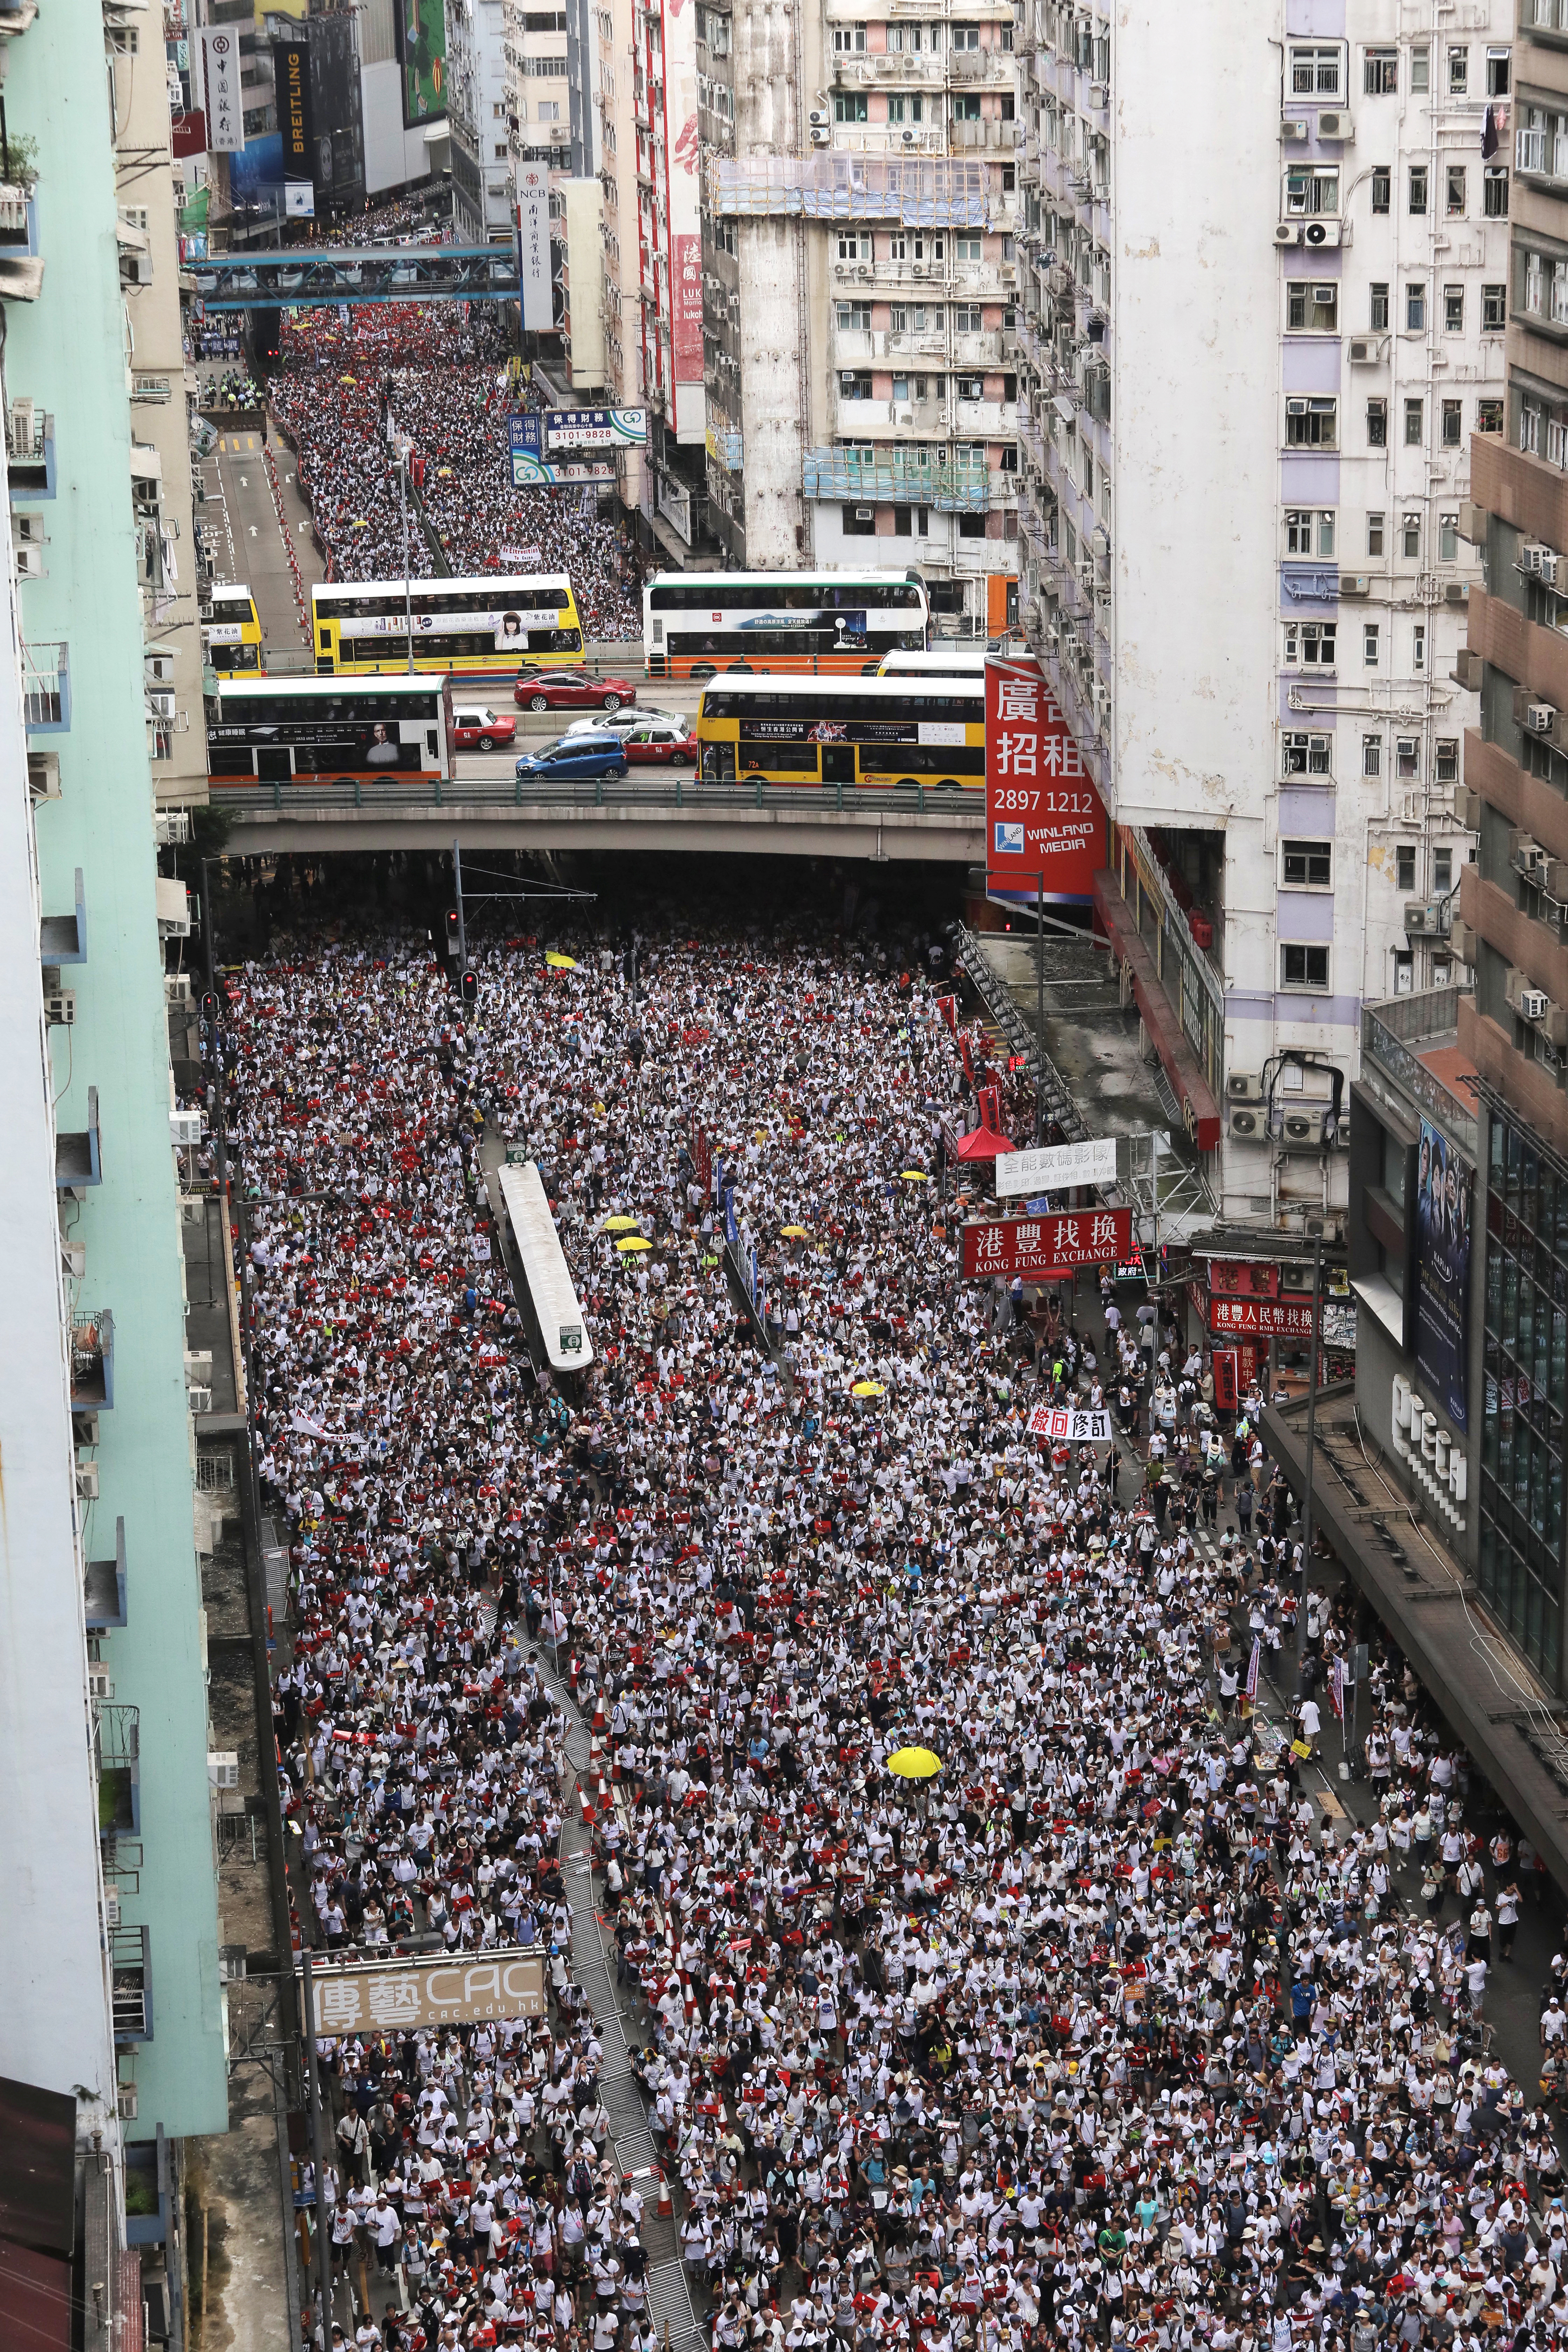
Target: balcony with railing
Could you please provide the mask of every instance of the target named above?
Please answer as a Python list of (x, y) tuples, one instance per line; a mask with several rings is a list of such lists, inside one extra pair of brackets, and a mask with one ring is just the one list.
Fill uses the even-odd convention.
[(88, 1087), (88, 1127), (81, 1130), (56, 1130), (56, 1189), (62, 1191), (99, 1185), (101, 1181), (101, 1152), (97, 1086)]
[(8, 484), (13, 499), (21, 497), (47, 499), (56, 496), (54, 415), (37, 406), (31, 398), (19, 397), (13, 399), (4, 419)]
[(1405, 1097), (1448, 1134), (1474, 1161), (1479, 1150), (1477, 1097), (1463, 1085), (1464, 1074), (1474, 1070), (1458, 1045), (1459, 1007), (1472, 992), (1451, 986), (1398, 997), (1362, 1008), (1362, 1079), (1381, 1094), (1378, 1076), (1392, 1082)]
[(112, 2021), (115, 2043), (121, 2047), (153, 2040), (153, 2015), (149, 1927), (126, 1925), (110, 1930)]
[(895, 450), (871, 455), (831, 446), (808, 452), (802, 465), (802, 488), (807, 498), (929, 505), (942, 511), (982, 511), (1016, 501), (1019, 477), (995, 472), (968, 460), (940, 464), (916, 464), (913, 455)]
[(115, 1557), (85, 1561), (83, 1571), (86, 1629), (91, 1635), (121, 1629), (128, 1623), (128, 1591), (125, 1522), (122, 1516), (116, 1520)]
[(99, 1794), (99, 1825), (101, 1838), (141, 1835), (139, 1709), (136, 1706), (104, 1702), (96, 1704), (93, 1710), (93, 1762)]
[(23, 645), (23, 671), (25, 721), (28, 734), (68, 731), (71, 721), (69, 649), (66, 643)]
[(71, 1319), (70, 1402), (73, 1413), (111, 1410), (114, 1404), (114, 1335), (112, 1312), (105, 1308), (95, 1313), (74, 1313)]
[(36, 208), (29, 188), (14, 180), (0, 181), (0, 300), (36, 301), (41, 293), (44, 264), (37, 253)]

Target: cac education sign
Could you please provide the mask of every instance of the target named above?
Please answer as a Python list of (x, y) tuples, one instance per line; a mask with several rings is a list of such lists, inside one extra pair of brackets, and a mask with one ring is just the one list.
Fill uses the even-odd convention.
[(962, 1268), (964, 1278), (1051, 1279), (1072, 1274), (1080, 1268), (1124, 1259), (1131, 1250), (1131, 1209), (1125, 1207), (968, 1223), (962, 1229)]
[(1104, 810), (1038, 660), (988, 656), (985, 667), (988, 888), (1058, 903), (1086, 904), (1092, 897), (1092, 877), (1107, 861)]
[(382, 1962), (336, 1968), (313, 1965), (310, 1987), (314, 2030), (319, 2038), (389, 2030), (410, 2032), (423, 2028), (499, 2019), (543, 2016), (546, 2012), (544, 1956), (540, 1948), (512, 1947), (467, 1952), (432, 1960), (392, 1957)]

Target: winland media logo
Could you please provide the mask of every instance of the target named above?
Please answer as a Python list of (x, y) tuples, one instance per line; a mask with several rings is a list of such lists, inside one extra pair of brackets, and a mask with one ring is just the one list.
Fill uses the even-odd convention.
[(1022, 823), (998, 821), (994, 826), (994, 854), (998, 856), (1009, 855), (1023, 855), (1025, 848), (1025, 829)]

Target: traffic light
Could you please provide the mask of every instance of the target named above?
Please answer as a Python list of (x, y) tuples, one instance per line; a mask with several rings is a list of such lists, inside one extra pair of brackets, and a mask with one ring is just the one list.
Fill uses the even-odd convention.
[(476, 972), (471, 968), (467, 968), (461, 973), (460, 987), (462, 1000), (465, 1008), (472, 1009), (476, 1003), (478, 986)]
[(201, 1000), (201, 1012), (203, 1019), (210, 1024), (215, 1026), (219, 1016), (219, 1001), (217, 995), (212, 991), (205, 992)]
[(449, 957), (455, 958), (461, 953), (461, 936), (460, 917), (457, 908), (447, 909), (445, 917), (446, 939), (446, 950)]

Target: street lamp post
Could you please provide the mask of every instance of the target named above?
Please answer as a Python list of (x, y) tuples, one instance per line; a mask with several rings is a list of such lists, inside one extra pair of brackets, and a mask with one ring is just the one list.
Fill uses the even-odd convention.
[(1314, 1241), (1310, 1344), (1308, 1412), (1302, 1507), (1302, 1569), (1297, 1625), (1297, 1694), (1302, 1687), (1305, 1652), (1306, 1601), (1312, 1536), (1312, 1496), (1315, 1444), (1315, 1424), (1318, 1392), (1322, 1239), (1321, 1228)]

